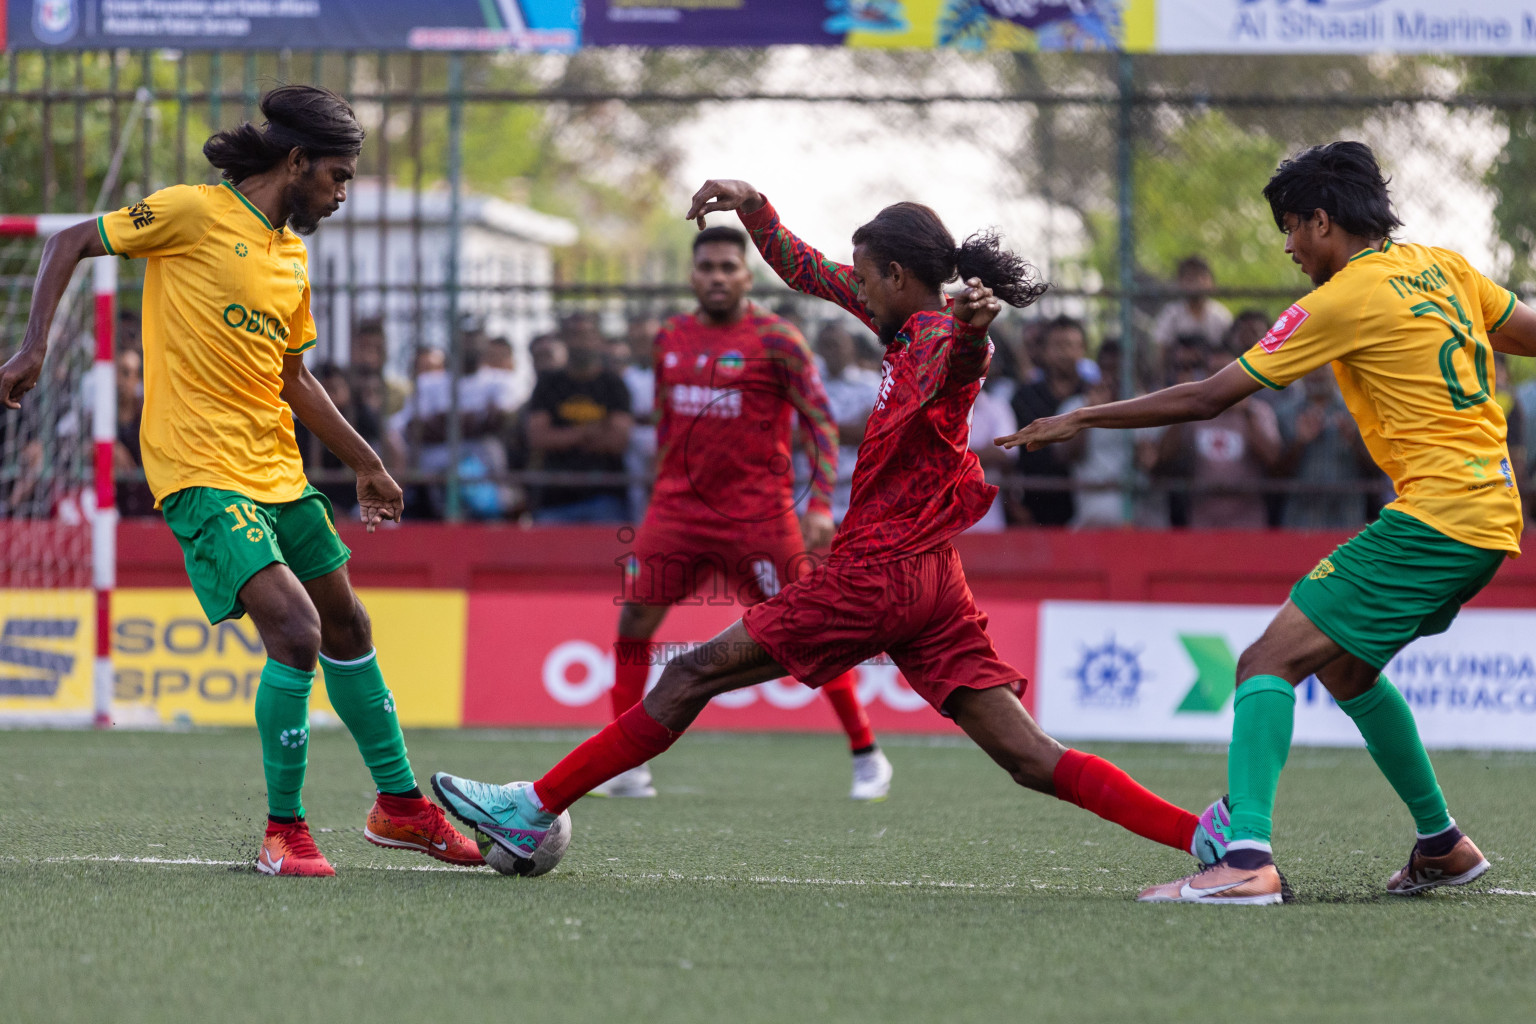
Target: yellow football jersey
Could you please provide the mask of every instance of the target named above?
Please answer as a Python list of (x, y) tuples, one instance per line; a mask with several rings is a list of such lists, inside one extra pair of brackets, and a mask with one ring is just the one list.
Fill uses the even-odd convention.
[(1522, 521), (1521, 503), (1508, 454), (1506, 418), (1494, 398), (1493, 354), (1487, 337), (1513, 313), (1516, 297), (1470, 266), (1462, 256), (1447, 249), (1387, 242), (1381, 250), (1364, 249), (1326, 283), (1286, 310), (1267, 334), (1241, 358), (1241, 365), (1263, 386), (1279, 389), (1330, 361), (1347, 404), (1375, 461), (1392, 479), (1398, 498), (1389, 506), (1418, 519), (1451, 538), (1476, 547), (1518, 553)]
[(281, 397), (283, 357), (303, 352), (315, 344), (305, 245), (292, 231), (274, 226), (228, 182), (218, 185), (172, 186), (96, 221), (101, 239), (109, 254), (148, 259), (143, 295), (143, 330), (145, 398), (141, 434), (144, 470), (157, 504), (175, 491), (199, 486), (233, 490), (264, 503), (298, 499), (306, 482), (290, 409)]

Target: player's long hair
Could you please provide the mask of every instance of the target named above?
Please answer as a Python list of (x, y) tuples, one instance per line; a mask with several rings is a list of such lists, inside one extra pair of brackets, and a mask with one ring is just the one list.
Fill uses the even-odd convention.
[(1283, 232), (1285, 214), (1292, 214), (1304, 221), (1312, 218), (1318, 209), (1325, 210), (1333, 221), (1350, 234), (1374, 240), (1388, 237), (1401, 223), (1393, 208), (1388, 188), (1389, 180), (1384, 177), (1371, 149), (1361, 142), (1338, 141), (1306, 149), (1281, 162), (1262, 192), (1278, 225)]
[(203, 147), (204, 155), (223, 177), (235, 183), (268, 170), (286, 158), (293, 148), (301, 149), (308, 157), (357, 155), (366, 136), (349, 104), (340, 96), (324, 88), (302, 85), (287, 85), (269, 91), (260, 99), (260, 109), (266, 120), (260, 127), (247, 122), (212, 135)]
[(884, 208), (874, 219), (858, 228), (852, 238), (854, 246), (863, 245), (878, 264), (898, 263), (923, 283), (938, 288), (957, 279), (979, 278), (1001, 300), (1019, 308), (1035, 302), (1049, 287), (1030, 263), (1002, 247), (997, 232), (991, 230), (975, 233), (957, 246), (954, 238), (931, 207), (904, 201)]

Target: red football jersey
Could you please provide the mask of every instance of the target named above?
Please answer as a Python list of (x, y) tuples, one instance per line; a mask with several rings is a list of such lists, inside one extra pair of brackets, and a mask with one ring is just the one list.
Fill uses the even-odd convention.
[[(977, 455), (969, 449), (969, 416), (990, 361), (992, 348), (985, 332), (942, 312), (920, 312), (909, 319), (886, 351), (879, 395), (857, 453), (849, 509), (832, 543), (831, 557), (883, 562), (938, 548), (979, 520), (989, 509), (998, 489), (987, 483)], [(852, 268), (828, 259), (784, 228), (771, 204), (766, 203), (761, 210), (740, 217), (766, 261), (793, 289), (833, 301), (858, 317), (878, 334), (878, 328), (856, 296)]]
[(654, 355), (657, 422), (657, 473), (648, 517), (686, 523), (714, 535), (738, 535), (745, 529), (792, 514), (796, 499), (792, 458), (796, 416), (814, 447), (808, 508), (827, 513), (836, 472), (837, 434), (817, 367), (802, 336), (790, 322), (749, 304), (747, 314), (734, 323), (716, 326), (694, 312), (669, 318), (657, 336)]

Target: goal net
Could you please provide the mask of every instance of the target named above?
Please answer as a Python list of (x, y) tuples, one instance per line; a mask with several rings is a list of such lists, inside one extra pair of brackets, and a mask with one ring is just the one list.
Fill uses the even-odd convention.
[[(51, 327), (48, 355), (37, 387), (22, 398), (19, 409), (0, 408), (0, 710), (0, 725), (109, 725), (112, 680), (109, 653), (110, 593), (114, 583), (115, 510), (112, 498), (112, 444), (116, 423), (112, 343), (116, 282), (115, 260), (101, 257), (78, 269)], [(16, 354), (25, 335), (36, 274), (47, 235), (84, 218), (77, 216), (0, 217), (0, 360)]]

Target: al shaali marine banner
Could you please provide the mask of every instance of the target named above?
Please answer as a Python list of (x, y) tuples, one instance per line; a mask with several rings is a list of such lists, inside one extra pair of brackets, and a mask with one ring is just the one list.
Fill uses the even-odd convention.
[(1352, 0), (1156, 0), (1155, 51), (1165, 53), (1450, 53), (1474, 55), (1511, 55), (1536, 53), (1536, 3), (1513, 0)]

